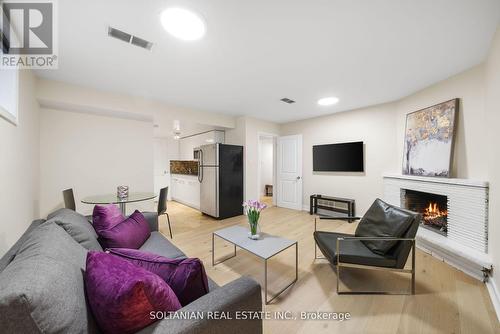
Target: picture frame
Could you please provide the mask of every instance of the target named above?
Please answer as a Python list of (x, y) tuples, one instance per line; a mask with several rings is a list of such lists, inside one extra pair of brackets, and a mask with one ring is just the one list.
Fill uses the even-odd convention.
[(406, 122), (404, 138), (404, 150), (402, 171), (404, 175), (409, 175), (435, 177), (451, 177), (457, 118), (459, 106), (459, 99), (456, 98), (410, 113), (406, 115)]

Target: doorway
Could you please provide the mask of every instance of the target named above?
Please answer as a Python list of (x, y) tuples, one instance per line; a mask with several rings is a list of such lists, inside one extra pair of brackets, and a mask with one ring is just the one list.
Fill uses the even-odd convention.
[[(175, 160), (178, 158), (179, 150), (179, 146), (178, 141), (170, 138), (154, 138), (153, 140), (154, 176), (154, 193), (159, 194), (160, 189), (164, 187), (170, 187), (171, 180), (170, 175), (170, 160)], [(168, 193), (167, 199), (171, 201), (171, 190)]]
[(266, 204), (268, 207), (276, 205), (275, 193), (276, 191), (275, 183), (276, 172), (275, 164), (276, 158), (276, 135), (259, 133), (258, 158), (258, 193), (260, 201)]

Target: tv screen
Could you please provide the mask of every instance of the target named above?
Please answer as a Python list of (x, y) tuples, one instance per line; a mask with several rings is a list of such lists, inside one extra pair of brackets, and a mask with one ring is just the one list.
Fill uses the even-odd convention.
[(321, 145), (317, 145), (313, 146), (313, 171), (324, 172), (364, 172), (364, 165), (363, 142), (352, 142), (350, 143), (345, 143)]

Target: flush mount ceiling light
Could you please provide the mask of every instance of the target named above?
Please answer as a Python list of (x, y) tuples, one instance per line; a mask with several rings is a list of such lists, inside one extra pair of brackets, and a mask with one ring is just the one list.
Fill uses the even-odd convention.
[(332, 97), (328, 97), (322, 98), (317, 101), (318, 105), (323, 106), (330, 106), (335, 104), (339, 102), (339, 99), (336, 97), (330, 96)]
[(161, 15), (161, 24), (168, 33), (179, 39), (189, 41), (201, 39), (206, 31), (206, 27), (202, 18), (193, 12), (182, 8), (166, 8)]

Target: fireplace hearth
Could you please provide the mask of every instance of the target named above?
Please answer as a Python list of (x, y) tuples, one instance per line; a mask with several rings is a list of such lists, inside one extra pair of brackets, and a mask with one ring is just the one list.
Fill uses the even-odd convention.
[(431, 230), (440, 234), (446, 236), (448, 231), (448, 200), (447, 196), (436, 194), (412, 190), (406, 189), (402, 189), (403, 193), (402, 196), (404, 207), (408, 209), (422, 214), (421, 226)]

